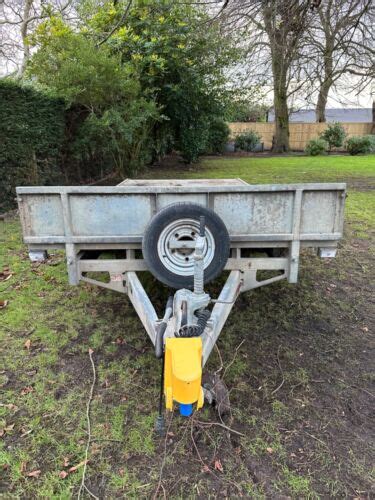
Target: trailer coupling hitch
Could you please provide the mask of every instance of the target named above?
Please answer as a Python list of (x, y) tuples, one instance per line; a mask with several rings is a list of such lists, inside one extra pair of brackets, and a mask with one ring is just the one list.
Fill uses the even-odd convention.
[[(201, 216), (199, 236), (196, 241), (194, 256), (194, 290), (183, 289), (177, 290), (173, 298), (169, 296), (164, 317), (159, 326), (155, 342), (155, 353), (158, 358), (163, 357), (161, 380), (161, 389), (158, 421), (162, 422), (162, 392), (165, 394), (165, 408), (172, 411), (174, 402), (178, 403), (181, 416), (191, 416), (195, 405), (196, 409), (202, 408), (204, 401), (204, 394), (202, 386), (202, 358), (203, 346), (201, 337), (206, 327), (211, 314), (207, 307), (211, 300), (210, 296), (204, 292), (204, 267), (203, 254), (205, 242), (205, 219)], [(167, 327), (169, 334), (164, 338)], [(175, 332), (172, 337), (170, 331)]]

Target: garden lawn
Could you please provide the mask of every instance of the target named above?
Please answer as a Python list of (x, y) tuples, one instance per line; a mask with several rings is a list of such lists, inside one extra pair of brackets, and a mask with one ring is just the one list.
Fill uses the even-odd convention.
[[(345, 234), (336, 259), (322, 261), (308, 251), (303, 255), (298, 285), (281, 282), (243, 294), (235, 305), (207, 367), (212, 371), (219, 369), (230, 391), (232, 418), (225, 423), (238, 433), (225, 429), (213, 409), (207, 406), (188, 420), (169, 415), (167, 438), (157, 438), (153, 430), (157, 407), (160, 364), (127, 297), (83, 284), (76, 288), (68, 285), (63, 253), (55, 252), (45, 264), (30, 264), (20, 234), (20, 225), (14, 217), (0, 222), (1, 247), (0, 316), (0, 375), (1, 395), (0, 418), (0, 491), (6, 498), (69, 498), (78, 494), (87, 439), (86, 406), (93, 374), (88, 352), (92, 348), (97, 377), (91, 409), (92, 439), (87, 467), (87, 486), (99, 498), (166, 496), (172, 498), (219, 496), (261, 498), (369, 498), (375, 495), (373, 461), (374, 451), (374, 303), (372, 286), (374, 282), (375, 157), (332, 156), (319, 158), (295, 157), (252, 158), (209, 158), (193, 168), (179, 163), (146, 171), (144, 177), (176, 178), (239, 177), (252, 183), (348, 181)], [(168, 292), (146, 274), (144, 284), (161, 310)], [(212, 287), (218, 293), (220, 282)]]

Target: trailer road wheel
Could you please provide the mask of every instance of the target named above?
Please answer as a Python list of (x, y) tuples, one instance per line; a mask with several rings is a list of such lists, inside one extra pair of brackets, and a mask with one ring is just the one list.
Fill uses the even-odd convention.
[(173, 288), (193, 288), (195, 239), (199, 236), (200, 216), (205, 216), (205, 233), (206, 239), (204, 251), (204, 278), (205, 284), (218, 276), (224, 268), (229, 255), (230, 243), (228, 232), (223, 222), (215, 212), (200, 205), (192, 203), (178, 203), (168, 206), (158, 212), (151, 220), (145, 232), (142, 243), (143, 256), (152, 274), (161, 282)]

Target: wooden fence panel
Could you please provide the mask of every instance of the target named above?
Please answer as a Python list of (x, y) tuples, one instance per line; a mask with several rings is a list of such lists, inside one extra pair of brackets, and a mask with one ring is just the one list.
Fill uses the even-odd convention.
[[(310, 139), (318, 137), (320, 133), (324, 131), (328, 123), (289, 123), (290, 135), (290, 147), (292, 150), (303, 151), (307, 143)], [(252, 130), (261, 135), (261, 140), (264, 144), (265, 149), (271, 149), (275, 123), (249, 122), (234, 122), (229, 124), (231, 140), (240, 134)], [(341, 123), (345, 130), (348, 137), (371, 134), (372, 128), (372, 123)]]

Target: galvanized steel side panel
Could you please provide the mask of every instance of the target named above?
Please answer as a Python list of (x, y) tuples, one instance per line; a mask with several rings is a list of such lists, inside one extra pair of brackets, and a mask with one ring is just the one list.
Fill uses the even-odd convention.
[(25, 242), (33, 245), (75, 243), (91, 244), (139, 243), (152, 216), (163, 207), (175, 202), (190, 201), (210, 207), (222, 218), (228, 229), (232, 242), (271, 242), (304, 240), (313, 243), (317, 241), (335, 241), (342, 236), (345, 193), (345, 184), (325, 184), (263, 185), (240, 185), (156, 186), (70, 187), (45, 187), (17, 188), (18, 197)]
[(294, 192), (282, 192), (280, 193), (239, 193), (217, 194), (213, 195), (213, 209), (223, 220), (227, 227), (231, 235), (274, 234), (292, 233)]
[(171, 204), (185, 202), (190, 202), (199, 204), (207, 207), (207, 195), (202, 193), (192, 194), (186, 194), (164, 193), (157, 195), (156, 209), (159, 210)]
[(35, 194), (31, 194), (22, 198), (22, 201), (19, 205), (24, 234), (24, 236), (65, 236), (61, 197), (57, 194), (43, 194), (39, 195)]
[(301, 223), (300, 232), (305, 235), (314, 234), (322, 234), (333, 233), (342, 231), (342, 226), (343, 216), (340, 221), (338, 218), (342, 211), (341, 208), (343, 204), (343, 198), (339, 192), (335, 191), (303, 191), (301, 218)]
[(79, 236), (102, 236), (121, 235), (138, 236), (143, 234), (146, 226), (153, 213), (150, 196), (138, 194), (110, 195), (69, 195), (70, 204), (71, 224), (72, 234)]

